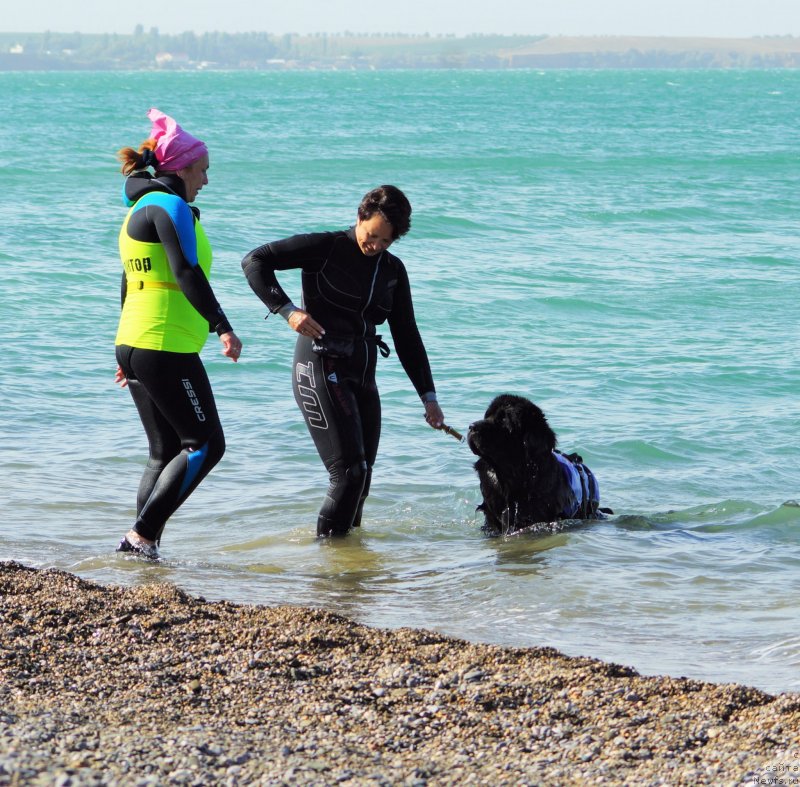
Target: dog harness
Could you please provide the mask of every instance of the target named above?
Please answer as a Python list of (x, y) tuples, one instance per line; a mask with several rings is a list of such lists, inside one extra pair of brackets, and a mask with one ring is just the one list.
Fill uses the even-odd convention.
[(569, 501), (561, 515), (565, 518), (572, 518), (580, 515), (584, 516), (599, 504), (599, 485), (594, 474), (575, 454), (575, 460), (557, 451), (553, 451), (553, 454), (560, 464), (571, 491)]

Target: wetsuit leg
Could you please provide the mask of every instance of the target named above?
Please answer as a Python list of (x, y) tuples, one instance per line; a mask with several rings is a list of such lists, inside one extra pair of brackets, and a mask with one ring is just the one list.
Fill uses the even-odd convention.
[(139, 349), (119, 345), (116, 358), (129, 381), (129, 387), (148, 439), (150, 455), (140, 483), (137, 499), (137, 517), (133, 530), (148, 540), (159, 541), (166, 522), (222, 457), (225, 449), (225, 440), (208, 378), (198, 355)]
[(377, 454), (381, 429), (381, 404), (378, 390), (373, 378), (372, 382), (357, 389), (356, 394), (358, 406), (361, 417), (366, 467), (366, 477), (352, 526), (356, 527), (360, 526), (365, 501), (369, 494), (373, 468)]
[(318, 517), (317, 536), (344, 535), (353, 526), (368, 476), (368, 471), (362, 417), (356, 392), (356, 382), (349, 374), (347, 361), (318, 356), (312, 352), (310, 340), (300, 337), (296, 347), (293, 370), (293, 391), (317, 450), (329, 474), (329, 487)]
[(181, 453), (182, 448), (180, 438), (155, 404), (140, 381), (128, 377), (128, 387), (144, 426), (149, 446), (149, 457), (138, 488), (136, 513), (138, 517), (150, 497), (158, 479), (169, 462)]

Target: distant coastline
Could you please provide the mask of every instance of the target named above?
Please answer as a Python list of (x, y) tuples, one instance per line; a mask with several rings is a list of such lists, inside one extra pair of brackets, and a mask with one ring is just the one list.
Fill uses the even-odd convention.
[(800, 68), (800, 36), (768, 36), (749, 38), (690, 38), (617, 36), (471, 35), (467, 36), (339, 33), (313, 35), (257, 33), (218, 33), (163, 35), (155, 27), (146, 31), (140, 24), (131, 35), (67, 33), (0, 33), (0, 71), (85, 70), (328, 70), (443, 68), (507, 69), (512, 68), (587, 68), (757, 69)]

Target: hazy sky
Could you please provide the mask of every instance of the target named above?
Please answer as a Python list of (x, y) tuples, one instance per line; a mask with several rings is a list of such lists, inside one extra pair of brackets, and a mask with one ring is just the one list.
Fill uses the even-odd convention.
[[(263, 31), (276, 33), (353, 32), (453, 33), (459, 35), (478, 33), (573, 35), (610, 34), (739, 37), (759, 35), (800, 35), (800, 0), (401, 0), (374, 2), (367, 0), (162, 0), (158, 4), (132, 3), (125, 5), (107, 0), (23, 0), (14, 3), (13, 11), (0, 15), (0, 32), (102, 32), (131, 33), (137, 24), (171, 34), (187, 31)], [(151, 17), (144, 15), (149, 5)]]

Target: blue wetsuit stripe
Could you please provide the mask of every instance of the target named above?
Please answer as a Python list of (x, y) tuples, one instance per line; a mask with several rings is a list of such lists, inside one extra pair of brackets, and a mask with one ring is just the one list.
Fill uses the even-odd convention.
[(195, 267), (198, 263), (197, 250), (197, 242), (194, 224), (194, 217), (191, 210), (186, 202), (177, 196), (160, 192), (151, 192), (142, 197), (136, 205), (136, 211), (151, 205), (163, 209), (173, 224), (184, 256), (191, 266)]
[(183, 482), (180, 490), (179, 497), (182, 498), (197, 476), (201, 469), (208, 453), (208, 444), (205, 444), (203, 447), (188, 454), (187, 461), (187, 467)]

